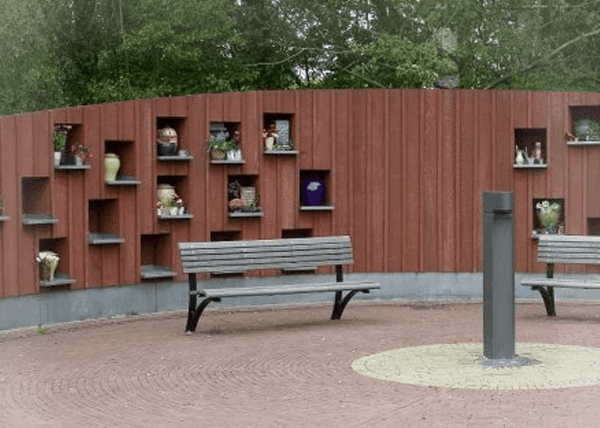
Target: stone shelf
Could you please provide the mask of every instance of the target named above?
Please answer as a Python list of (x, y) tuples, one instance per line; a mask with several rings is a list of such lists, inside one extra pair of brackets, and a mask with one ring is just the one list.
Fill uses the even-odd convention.
[(567, 145), (570, 146), (587, 146), (600, 145), (600, 141), (567, 141)]
[(36, 225), (49, 225), (53, 224), (58, 223), (59, 220), (54, 218), (49, 214), (22, 214), (22, 224), (31, 226)]
[(217, 160), (211, 159), (210, 163), (213, 164), (223, 164), (240, 165), (245, 164), (245, 160), (243, 159), (239, 161), (225, 160)]
[(81, 165), (67, 164), (61, 165), (57, 166), (53, 168), (58, 171), (80, 170), (87, 170), (91, 168), (92, 167), (88, 164)]
[(68, 285), (72, 284), (76, 282), (75, 280), (70, 278), (65, 274), (58, 274), (60, 275), (55, 275), (55, 277), (51, 280), (40, 280), (40, 286), (46, 288)]
[(229, 212), (228, 215), (231, 218), (244, 218), (259, 217), (263, 217), (264, 213), (261, 211), (257, 212)]
[(160, 161), (166, 162), (177, 161), (189, 161), (194, 159), (193, 156), (182, 156), (176, 155), (178, 156), (157, 156), (157, 160)]
[(186, 214), (179, 214), (173, 215), (169, 214), (165, 215), (158, 215), (158, 219), (161, 220), (182, 220), (191, 219), (195, 217), (193, 215), (189, 213), (184, 213)]
[(515, 169), (544, 169), (548, 167), (548, 164), (514, 164), (513, 167)]
[(170, 278), (175, 277), (177, 274), (166, 267), (155, 265), (142, 265), (140, 268), (140, 277), (143, 279), (151, 279)]
[(334, 206), (330, 205), (311, 206), (307, 206), (303, 205), (300, 208), (301, 211), (330, 211), (334, 210)]
[(128, 179), (107, 180), (105, 180), (106, 185), (113, 186), (135, 186), (141, 184), (141, 181), (131, 178), (126, 178)]
[(264, 152), (265, 155), (288, 155), (295, 156), (299, 154), (299, 150), (269, 150), (265, 149)]
[(119, 238), (117, 234), (101, 233), (90, 233), (88, 241), (90, 245), (108, 245), (119, 244), (124, 243), (124, 239)]

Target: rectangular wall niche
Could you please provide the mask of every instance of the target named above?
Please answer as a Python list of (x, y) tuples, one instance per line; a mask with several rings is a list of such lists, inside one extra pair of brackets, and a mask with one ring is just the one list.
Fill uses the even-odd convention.
[(292, 136), (293, 115), (289, 114), (281, 114), (265, 113), (263, 117), (263, 131), (268, 135), (273, 132), (276, 131), (277, 138), (273, 142), (273, 146), (271, 150), (278, 151), (289, 151), (294, 150), (294, 144)]
[[(517, 164), (515, 152), (515, 166), (522, 166), (539, 167), (547, 165), (547, 133), (546, 128), (515, 128), (515, 144), (519, 150), (523, 150), (525, 153), (523, 165)], [(540, 159), (536, 159), (536, 143), (541, 143), (541, 154)]]
[(571, 133), (578, 136), (580, 142), (589, 141), (593, 141), (597, 142), (600, 141), (600, 137), (598, 129), (594, 130), (592, 129), (590, 133), (583, 134), (578, 127), (582, 120), (591, 120), (597, 124), (600, 123), (600, 105), (589, 105), (587, 106), (569, 106), (570, 130)]
[(168, 279), (177, 275), (171, 269), (171, 237), (167, 234), (147, 234), (141, 236), (140, 242), (141, 252), (141, 260), (140, 275), (142, 279), (150, 280), (157, 279)]
[(110, 183), (115, 184), (119, 182), (123, 184), (140, 184), (136, 179), (136, 155), (133, 141), (107, 140), (105, 143), (105, 153), (114, 153), (119, 157), (120, 165), (116, 180)]
[(317, 210), (332, 210), (333, 206), (331, 199), (331, 175), (329, 170), (300, 170), (300, 209), (304, 211)]
[(600, 218), (588, 218), (587, 221), (588, 231), (588, 235), (596, 236), (600, 236)]
[(75, 160), (72, 152), (73, 148), (79, 145), (86, 146), (84, 138), (83, 126), (79, 124), (61, 123), (55, 123), (53, 130), (53, 143), (55, 151), (61, 152), (60, 161), (60, 165), (75, 165)]
[(58, 221), (52, 218), (51, 209), (50, 180), (46, 177), (22, 177), (22, 220), (24, 225), (51, 224)]
[(177, 156), (177, 150), (185, 150), (189, 151), (191, 145), (188, 134), (186, 117), (182, 116), (167, 116), (165, 117), (161, 116), (156, 118), (156, 138), (153, 140), (157, 142), (161, 135), (161, 130), (168, 128), (174, 129), (177, 135), (177, 147), (175, 152), (171, 153), (165, 153), (159, 152), (157, 144), (157, 155), (162, 156), (168, 155), (173, 156)]
[[(533, 231), (538, 234), (553, 233), (560, 233), (565, 234), (565, 202), (564, 198), (543, 198), (541, 199), (533, 199)], [(537, 207), (538, 203), (543, 205), (544, 201), (548, 201), (550, 205), (557, 203), (560, 205), (557, 218), (557, 227), (545, 229), (539, 216)]]
[[(66, 238), (56, 238), (52, 239), (39, 239), (39, 252), (46, 251), (51, 251), (57, 254), (60, 259), (54, 274), (54, 280), (40, 280), (40, 286), (44, 288), (50, 287), (54, 289), (62, 288), (76, 282), (68, 276), (68, 270), (70, 262), (69, 259), (69, 250), (68, 243)], [(41, 277), (41, 267), (40, 269), (40, 279)]]
[(100, 200), (89, 200), (89, 240), (90, 244), (99, 245), (118, 244), (123, 242), (123, 239), (119, 238), (119, 223), (118, 200), (114, 199), (104, 199)]

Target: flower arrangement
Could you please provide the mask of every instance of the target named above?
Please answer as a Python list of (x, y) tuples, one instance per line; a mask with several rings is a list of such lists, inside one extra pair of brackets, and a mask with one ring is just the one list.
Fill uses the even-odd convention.
[(557, 202), (552, 202), (545, 200), (536, 204), (536, 211), (544, 232), (553, 234), (557, 233), (558, 222), (562, 206)]
[(208, 148), (211, 150), (220, 150), (224, 151), (231, 150), (235, 150), (239, 149), (239, 145), (238, 141), (234, 138), (230, 140), (229, 137), (229, 133), (222, 131), (216, 135), (211, 135), (207, 143)]
[(173, 194), (172, 196), (167, 198), (163, 198), (161, 201), (157, 202), (157, 208), (159, 216), (172, 215), (181, 215), (185, 214), (186, 210), (185, 205), (182, 199), (177, 194)]
[(58, 152), (63, 152), (65, 148), (67, 140), (67, 136), (72, 127), (71, 125), (56, 125), (53, 130), (53, 140), (54, 150)]
[(54, 273), (60, 259), (58, 255), (51, 251), (41, 251), (36, 259), (37, 263), (42, 269), (42, 280), (52, 280), (54, 277)]
[(84, 146), (80, 144), (76, 144), (71, 147), (71, 153), (74, 157), (79, 158), (81, 159), (83, 163), (86, 163), (93, 155), (88, 147)]

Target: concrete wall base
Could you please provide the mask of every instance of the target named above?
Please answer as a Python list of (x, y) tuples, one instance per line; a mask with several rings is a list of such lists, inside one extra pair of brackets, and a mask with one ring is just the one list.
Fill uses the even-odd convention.
[[(116, 287), (69, 291), (47, 292), (39, 294), (0, 299), (0, 330), (6, 330), (39, 325), (46, 325), (64, 322), (143, 313), (187, 310), (188, 300), (188, 283), (162, 282)], [(363, 280), (378, 281), (381, 285), (381, 290), (374, 290), (369, 294), (358, 294), (354, 299), (369, 300), (482, 300), (483, 282), (483, 273), (368, 273), (364, 274), (346, 274), (347, 280)], [(333, 293), (320, 293), (283, 296), (272, 296), (224, 299), (222, 303), (213, 303), (208, 307), (241, 306), (333, 302)], [(291, 275), (279, 277), (262, 277), (211, 279), (209, 289), (221, 286), (245, 286), (277, 284), (311, 283), (332, 280), (330, 275)], [(556, 299), (600, 299), (600, 290), (570, 290), (556, 289)], [(539, 293), (518, 285), (524, 274), (515, 274), (516, 293), (516, 299), (538, 299), (543, 307)]]

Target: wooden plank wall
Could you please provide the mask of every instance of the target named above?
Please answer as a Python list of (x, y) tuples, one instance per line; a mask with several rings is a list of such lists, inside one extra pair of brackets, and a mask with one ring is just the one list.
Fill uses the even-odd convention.
[[(516, 267), (519, 272), (541, 270), (535, 259), (535, 240), (530, 239), (534, 198), (564, 198), (566, 203), (566, 229), (568, 234), (586, 234), (588, 217), (600, 218), (600, 147), (567, 147), (564, 135), (571, 127), (568, 106), (600, 105), (600, 94), (461, 90), (311, 90), (209, 94), (76, 107), (0, 118), (0, 191), (8, 221), (0, 223), (0, 297), (39, 292), (36, 260), (40, 239), (56, 238), (68, 252), (60, 268), (76, 280), (73, 289), (140, 283), (141, 241), (161, 243), (147, 253), (180, 272), (177, 241), (209, 240), (212, 233), (234, 233), (241, 239), (275, 238), (292, 229), (311, 230), (313, 235), (351, 234), (354, 243), (356, 260), (351, 272), (475, 272), (481, 270), (481, 193), (486, 190), (514, 191), (516, 204)], [(90, 170), (60, 173), (52, 168), (51, 129), (57, 123), (80, 125), (78, 138), (93, 151)], [(210, 165), (205, 148), (210, 122), (241, 122), (245, 165)], [(53, 226), (22, 227), (22, 177), (46, 177), (52, 213), (60, 222)], [(244, 174), (254, 176), (264, 214), (262, 218), (232, 219), (227, 216), (226, 199), (227, 177)], [(513, 170), (515, 128), (546, 128), (548, 169)], [(292, 136), (299, 156), (264, 156), (262, 150), (263, 114), (292, 114)], [(155, 161), (156, 118), (180, 119), (180, 145), (195, 157), (189, 164), (160, 164)], [(105, 140), (131, 145), (128, 168), (142, 183), (135, 187), (110, 188), (103, 183)], [(330, 199), (336, 208), (330, 212), (308, 212), (299, 210), (299, 182), (301, 170), (327, 171)], [(157, 179), (176, 178), (194, 219), (188, 221), (158, 222), (155, 212)], [(113, 246), (88, 246), (90, 201), (112, 201), (114, 208), (105, 214), (126, 243)]]

